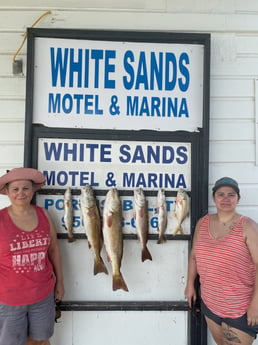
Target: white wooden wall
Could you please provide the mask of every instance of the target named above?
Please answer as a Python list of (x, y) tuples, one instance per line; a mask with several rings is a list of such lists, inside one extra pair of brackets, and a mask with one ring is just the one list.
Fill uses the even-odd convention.
[[(23, 60), (23, 75), (12, 75), (12, 60), (14, 54), (21, 44), (26, 28), (31, 26), (46, 11), (51, 10), (51, 14), (47, 15), (38, 23), (37, 27), (48, 28), (67, 28), (100, 29), (199, 32), (211, 33), (211, 86), (210, 129), (210, 155), (209, 174), (210, 188), (218, 177), (229, 175), (239, 180), (242, 196), (239, 207), (239, 212), (246, 214), (258, 221), (258, 168), (256, 164), (256, 128), (255, 103), (255, 83), (258, 73), (258, 0), (147, 0), (21, 0), (0, 0), (0, 166), (0, 174), (4, 174), (6, 169), (23, 166), (23, 152), (25, 107), (26, 61), (26, 43), (17, 58)], [(72, 320), (68, 313), (64, 313), (64, 323), (57, 326), (57, 335), (65, 337), (64, 325)], [(5, 206), (8, 202), (5, 196), (0, 196), (0, 207)], [(56, 345), (62, 344), (54, 338), (51, 344)], [(210, 212), (214, 209), (210, 198)], [(209, 345), (213, 343), (209, 335)], [(87, 338), (82, 343), (86, 343)]]

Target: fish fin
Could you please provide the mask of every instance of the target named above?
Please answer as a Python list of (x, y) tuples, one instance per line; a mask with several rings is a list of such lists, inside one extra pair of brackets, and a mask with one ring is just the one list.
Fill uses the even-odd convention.
[(98, 259), (99, 260), (95, 259), (94, 262), (94, 275), (98, 274), (99, 273), (104, 273), (108, 274), (108, 271), (102, 259), (102, 258)]
[(142, 262), (144, 262), (146, 260), (152, 260), (152, 257), (146, 245), (142, 250)]
[(111, 262), (111, 259), (109, 255), (107, 253), (107, 258), (108, 262)]
[(91, 244), (88, 240), (88, 248), (90, 249), (91, 248)]
[(125, 291), (129, 291), (127, 286), (121, 273), (120, 274), (114, 275), (113, 276), (113, 291), (120, 289), (124, 290)]
[(145, 215), (145, 211), (143, 207), (142, 208), (141, 207), (139, 211), (139, 215), (142, 219)]
[(110, 227), (112, 226), (112, 215), (113, 214), (107, 216), (107, 226)]

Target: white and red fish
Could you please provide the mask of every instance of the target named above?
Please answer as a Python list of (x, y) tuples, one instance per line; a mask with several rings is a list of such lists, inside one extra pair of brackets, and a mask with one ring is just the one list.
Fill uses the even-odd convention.
[(167, 208), (166, 203), (165, 190), (162, 188), (161, 187), (158, 191), (157, 198), (157, 202), (158, 222), (158, 229), (159, 237), (157, 242), (158, 244), (163, 243), (166, 241), (164, 237), (165, 232), (167, 227)]
[(122, 275), (120, 270), (123, 254), (123, 244), (122, 221), (122, 210), (121, 201), (118, 192), (116, 188), (112, 188), (107, 192), (104, 204), (103, 215), (103, 230), (104, 242), (108, 257), (111, 262), (112, 266), (113, 278), (113, 290), (122, 289), (128, 292), (128, 288)]
[(90, 185), (85, 185), (87, 186), (81, 188), (80, 204), (84, 226), (88, 241), (89, 248), (93, 248), (94, 258), (94, 275), (102, 272), (108, 274), (107, 268), (106, 267), (101, 256), (101, 252), (103, 245), (103, 235), (101, 226), (100, 215), (98, 207), (96, 202), (96, 198), (93, 190)]
[(188, 215), (189, 213), (190, 201), (189, 197), (187, 193), (184, 189), (180, 188), (177, 193), (176, 199), (175, 208), (174, 214), (178, 221), (178, 224), (175, 230), (174, 231), (173, 235), (175, 235), (179, 233), (183, 234), (182, 223)]
[(65, 228), (68, 233), (68, 242), (74, 242), (75, 240), (73, 232), (73, 205), (71, 188), (69, 187), (68, 186), (64, 194), (64, 224)]
[(149, 222), (148, 219), (148, 212), (146, 203), (146, 199), (143, 191), (141, 188), (137, 188), (139, 189), (134, 190), (134, 216), (137, 234), (141, 244), (141, 259), (143, 263), (147, 259), (152, 261), (152, 257), (147, 247), (148, 235)]

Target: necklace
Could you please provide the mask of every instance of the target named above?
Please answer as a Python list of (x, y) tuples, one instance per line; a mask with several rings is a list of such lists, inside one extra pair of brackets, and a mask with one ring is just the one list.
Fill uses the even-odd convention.
[(217, 218), (220, 224), (224, 226), (225, 227), (226, 227), (230, 230), (232, 230), (235, 226), (237, 222), (235, 221), (233, 221), (235, 217), (236, 214), (235, 214), (229, 219), (225, 221), (220, 220), (219, 216), (218, 215), (217, 213)]

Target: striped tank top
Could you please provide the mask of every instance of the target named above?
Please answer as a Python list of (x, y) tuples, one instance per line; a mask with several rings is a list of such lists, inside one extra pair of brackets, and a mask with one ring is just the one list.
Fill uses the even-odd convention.
[(246, 217), (242, 216), (232, 230), (224, 237), (220, 239), (214, 239), (211, 235), (209, 229), (211, 215), (205, 215), (202, 220), (199, 228), (200, 232), (196, 242), (195, 249), (197, 271), (200, 276), (201, 292), (201, 296), (205, 304), (212, 312), (221, 317), (237, 318), (245, 314), (252, 297), (255, 279), (255, 267), (248, 249), (243, 238), (243, 224)]

